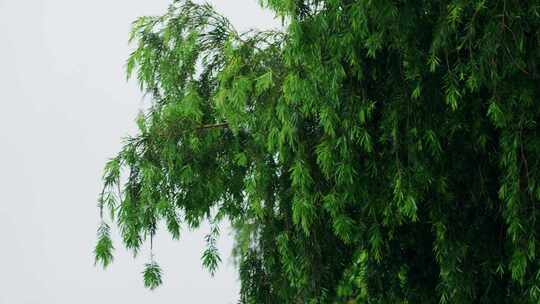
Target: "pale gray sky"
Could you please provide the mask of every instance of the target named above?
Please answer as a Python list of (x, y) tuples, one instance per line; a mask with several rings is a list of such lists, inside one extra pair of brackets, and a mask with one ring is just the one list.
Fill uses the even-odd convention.
[[(0, 304), (129, 303), (236, 303), (239, 288), (236, 272), (227, 261), (232, 246), (230, 237), (223, 233), (220, 246), (224, 261), (214, 279), (201, 267), (200, 256), (203, 249), (203, 236), (207, 231), (185, 232), (179, 242), (173, 242), (165, 232), (155, 242), (157, 259), (164, 270), (164, 285), (153, 292), (144, 289), (140, 273), (147, 258), (146, 250), (135, 260), (116, 242), (115, 263), (104, 271), (93, 266), (93, 249), (98, 221), (96, 198), (100, 188), (101, 170), (106, 159), (114, 155), (120, 147), (120, 138), (135, 130), (134, 118), (142, 104), (137, 84), (125, 82), (124, 64), (129, 52), (127, 37), (130, 24), (137, 16), (161, 14), (170, 2), (166, 0), (0, 0)], [(260, 9), (256, 0), (212, 0), (213, 4), (240, 29), (257, 28), (274, 28), (279, 26), (271, 12)]]

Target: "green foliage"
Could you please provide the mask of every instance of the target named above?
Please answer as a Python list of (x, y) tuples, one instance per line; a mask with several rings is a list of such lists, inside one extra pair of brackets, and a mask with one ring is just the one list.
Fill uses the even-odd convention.
[(143, 272), (144, 284), (145, 287), (150, 289), (152, 290), (162, 284), (161, 271), (159, 265), (152, 261), (151, 263), (147, 263)]
[(209, 270), (212, 276), (214, 275), (221, 260), (217, 247), (217, 239), (219, 236), (219, 226), (213, 226), (210, 233), (206, 235), (205, 239), (206, 243), (206, 248), (203, 253), (201, 260), (204, 267)]
[(98, 238), (95, 250), (94, 249), (95, 259), (95, 264), (101, 264), (104, 268), (108, 266), (113, 260), (113, 253), (114, 248), (111, 241), (110, 236), (110, 227), (106, 223), (102, 223), (98, 229)]
[[(213, 224), (201, 262), (213, 274), (220, 261), (216, 246), (219, 222), (230, 221), (236, 237), (234, 253), (241, 279), (240, 303), (537, 303), (540, 299), (539, 223), (540, 177), (540, 106), (540, 1), (435, 1), (265, 0), (259, 2), (284, 20), (285, 30), (239, 33), (208, 5), (176, 0), (162, 17), (140, 17), (133, 25), (129, 40), (137, 46), (127, 61), (127, 76), (136, 77), (143, 91), (153, 98), (152, 106), (137, 117), (138, 134), (126, 139), (121, 152), (105, 166), (104, 189), (98, 200), (103, 222), (98, 234), (96, 262), (107, 266), (112, 260), (112, 245), (103, 213), (107, 210), (120, 232), (124, 246), (136, 253), (163, 223), (173, 238), (179, 239), (182, 226), (196, 228), (205, 220)], [(146, 287), (154, 288), (161, 282), (160, 269), (152, 260), (144, 274)]]

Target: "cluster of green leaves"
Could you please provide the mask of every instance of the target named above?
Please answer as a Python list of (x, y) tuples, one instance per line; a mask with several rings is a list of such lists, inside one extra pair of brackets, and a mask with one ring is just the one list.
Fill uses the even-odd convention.
[[(263, 0), (260, 4), (276, 12), (287, 26), (283, 31), (237, 33), (228, 21), (209, 6), (177, 0), (163, 16), (139, 18), (134, 24), (130, 39), (138, 44), (127, 63), (128, 76), (135, 73), (143, 91), (152, 96), (152, 106), (138, 117), (139, 134), (127, 139), (120, 153), (105, 166), (104, 188), (99, 201), (103, 221), (98, 237), (95, 260), (105, 266), (111, 262), (113, 248), (103, 210), (107, 210), (119, 228), (125, 246), (137, 253), (145, 240), (151, 240), (161, 222), (174, 238), (179, 238), (181, 224), (197, 228), (204, 219), (213, 224), (202, 262), (213, 273), (221, 260), (215, 246), (220, 221), (229, 220), (236, 234), (234, 253), (241, 277), (241, 303), (539, 303), (540, 295), (539, 227), (537, 205), (540, 199), (540, 130), (536, 122), (540, 117), (540, 1), (478, 0), (355, 1), (351, 0)], [(153, 259), (144, 274), (146, 286), (154, 289), (161, 281), (161, 271)]]

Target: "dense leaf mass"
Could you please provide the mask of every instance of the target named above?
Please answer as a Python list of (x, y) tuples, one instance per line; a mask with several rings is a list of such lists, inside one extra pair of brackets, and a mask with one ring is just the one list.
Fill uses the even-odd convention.
[[(220, 221), (230, 221), (236, 236), (234, 252), (241, 279), (240, 303), (538, 303), (540, 297), (539, 223), (540, 177), (540, 64), (540, 0), (508, 0), (410, 0), (265, 0), (260, 3), (283, 19), (284, 31), (253, 31), (239, 33), (209, 6), (182, 0), (174, 2), (164, 16), (139, 18), (134, 24), (131, 39), (137, 46), (127, 62), (127, 74), (136, 76), (141, 87), (153, 99), (152, 105), (138, 117), (139, 134), (127, 139), (120, 153), (106, 165), (100, 209), (109, 211), (111, 218), (103, 216), (95, 260), (107, 266), (112, 260), (108, 221), (115, 221), (126, 247), (136, 252), (164, 226), (175, 239), (180, 237), (181, 226), (198, 227), (205, 219), (212, 225), (202, 263), (213, 272), (220, 260), (216, 247)], [(161, 271), (153, 259), (143, 275), (147, 286), (154, 289), (161, 281)]]

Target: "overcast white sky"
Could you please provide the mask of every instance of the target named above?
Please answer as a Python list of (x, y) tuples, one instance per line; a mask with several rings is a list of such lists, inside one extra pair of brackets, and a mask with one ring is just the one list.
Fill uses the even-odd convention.
[[(200, 261), (205, 231), (185, 232), (179, 242), (173, 242), (164, 232), (156, 240), (156, 258), (164, 270), (164, 285), (153, 292), (144, 289), (140, 273), (147, 258), (146, 250), (135, 260), (116, 242), (115, 264), (104, 271), (93, 266), (93, 249), (98, 221), (96, 198), (101, 186), (100, 177), (104, 162), (118, 151), (121, 137), (135, 130), (134, 119), (142, 103), (136, 84), (125, 82), (124, 63), (129, 53), (127, 34), (131, 23), (137, 16), (161, 14), (167, 8), (169, 0), (0, 0), (0, 265), (0, 304), (145, 303), (236, 303), (239, 288), (236, 272), (227, 260), (232, 246), (230, 237), (223, 233), (220, 246), (224, 261), (214, 279), (202, 269)], [(260, 9), (256, 0), (212, 0), (213, 4), (240, 29), (257, 28), (274, 28), (279, 26), (271, 12)]]

